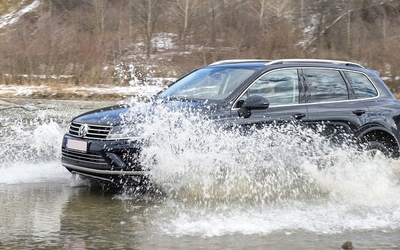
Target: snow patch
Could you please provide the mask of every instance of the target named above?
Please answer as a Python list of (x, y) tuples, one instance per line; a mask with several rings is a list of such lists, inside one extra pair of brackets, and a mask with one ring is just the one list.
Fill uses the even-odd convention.
[(20, 17), (36, 8), (40, 5), (40, 0), (35, 0), (34, 2), (29, 5), (28, 5), (17, 11), (14, 11), (1, 17), (0, 18), (0, 30), (8, 25), (10, 25), (16, 23), (19, 19)]

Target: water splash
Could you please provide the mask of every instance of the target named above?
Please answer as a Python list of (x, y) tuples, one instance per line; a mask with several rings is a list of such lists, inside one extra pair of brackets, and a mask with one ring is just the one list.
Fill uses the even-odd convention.
[(398, 165), (398, 161), (379, 157), (373, 158), (369, 155), (358, 150), (351, 142), (339, 145), (306, 128), (300, 128), (289, 124), (282, 127), (271, 126), (245, 133), (240, 129), (223, 130), (215, 121), (206, 119), (195, 112), (191, 114), (166, 110), (157, 106), (153, 113), (141, 117), (142, 123), (134, 126), (147, 138), (148, 146), (143, 149), (142, 161), (150, 170), (152, 180), (166, 195), (167, 199), (164, 206), (149, 211), (162, 232), (174, 236), (190, 235), (215, 236), (229, 234), (266, 234), (279, 231), (289, 232), (303, 230), (321, 233), (338, 233), (346, 230), (393, 229), (400, 227), (400, 190), (398, 175), (394, 166)]
[[(335, 145), (329, 140), (310, 130), (289, 124), (282, 127), (270, 126), (260, 129), (251, 129), (251, 133), (245, 133), (240, 129), (225, 130), (213, 121), (200, 116), (157, 108), (154, 115), (155, 119), (146, 117), (138, 130), (142, 131), (144, 137), (148, 138), (148, 147), (144, 147), (142, 162), (150, 169), (153, 181), (165, 191), (167, 195), (176, 199), (193, 199), (206, 202), (211, 201), (267, 202), (277, 199), (293, 199), (313, 197), (335, 196), (337, 192), (332, 192), (332, 186), (341, 183), (348, 186), (355, 183), (364, 189), (376, 183), (389, 183), (393, 186), (397, 186), (397, 181), (392, 169), (387, 166), (389, 159), (374, 160), (363, 154), (351, 144)], [(363, 194), (358, 195), (364, 199)]]
[(68, 114), (63, 112), (55, 112), (51, 109), (40, 109), (33, 106), (29, 108), (22, 108), (17, 106), (14, 108), (3, 110), (0, 119), (0, 124), (2, 128), (0, 132), (0, 156), (0, 183), (6, 184), (23, 183), (31, 183), (47, 181), (60, 181), (70, 177), (69, 173), (60, 165), (61, 149), (60, 147), (62, 138), (70, 118)]

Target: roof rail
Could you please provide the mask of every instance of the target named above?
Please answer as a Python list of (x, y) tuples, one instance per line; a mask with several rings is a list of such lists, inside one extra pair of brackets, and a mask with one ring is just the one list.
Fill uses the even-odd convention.
[(263, 59), (233, 59), (229, 60), (223, 60), (212, 63), (209, 65), (216, 65), (232, 63), (250, 62), (271, 62), (271, 60)]
[(268, 65), (280, 64), (289, 63), (293, 63), (291, 62), (297, 63), (295, 62), (302, 63), (323, 63), (340, 64), (350, 66), (365, 68), (360, 64), (352, 62), (335, 60), (319, 59), (280, 59), (278, 60), (274, 60), (267, 63), (265, 64)]

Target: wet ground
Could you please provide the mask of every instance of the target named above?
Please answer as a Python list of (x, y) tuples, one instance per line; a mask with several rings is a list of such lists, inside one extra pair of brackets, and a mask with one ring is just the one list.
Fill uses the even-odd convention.
[[(60, 165), (60, 143), (71, 117), (91, 109), (116, 103), (115, 101), (99, 102), (20, 99), (1, 99), (0, 104), (0, 204), (0, 249), (245, 249), (340, 249), (344, 241), (352, 241), (354, 249), (400, 249), (400, 188), (398, 176), (399, 162), (386, 159), (366, 159), (364, 155), (355, 159), (342, 152), (338, 152), (339, 158), (329, 171), (314, 170), (313, 163), (304, 158), (300, 165), (303, 172), (299, 174), (280, 167), (287, 166), (290, 153), (281, 158), (270, 158), (263, 164), (268, 167), (270, 163), (277, 172), (270, 172), (257, 182), (243, 178), (243, 174), (215, 178), (211, 175), (207, 159), (212, 158), (215, 164), (222, 160), (218, 155), (226, 154), (221, 147), (217, 151), (207, 148), (208, 154), (194, 155), (195, 153), (175, 155), (179, 162), (189, 161), (196, 170), (196, 179), (191, 175), (180, 175), (177, 181), (166, 184), (166, 180), (159, 180), (159, 184), (168, 189), (165, 195), (137, 194), (131, 190), (106, 190), (73, 176)], [(165, 177), (174, 170), (168, 165), (173, 160), (165, 147), (165, 159), (161, 159)], [(239, 160), (246, 163), (248, 168), (266, 159), (249, 157)], [(228, 165), (238, 171), (237, 160)], [(203, 159), (204, 164), (189, 159)], [(174, 162), (172, 168), (178, 168), (179, 163)]]

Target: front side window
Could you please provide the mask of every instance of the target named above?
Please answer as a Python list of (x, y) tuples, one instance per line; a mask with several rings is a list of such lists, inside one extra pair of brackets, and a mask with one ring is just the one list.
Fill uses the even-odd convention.
[(159, 94), (158, 98), (168, 99), (173, 100), (173, 99), (184, 100), (190, 99), (211, 100), (221, 100), (225, 98), (229, 95), (248, 78), (255, 72), (255, 69), (246, 68), (222, 67), (206, 67), (193, 72), (182, 78), (172, 85), (167, 89)]
[(245, 92), (240, 98), (236, 104), (236, 108), (240, 108), (243, 102), (249, 97), (254, 95), (258, 95), (266, 98), (269, 102), (269, 106), (288, 105), (294, 104), (298, 104), (299, 91), (298, 86), (298, 76), (297, 69), (284, 69), (267, 73), (254, 82)]
[(311, 103), (315, 103), (337, 101), (348, 100), (349, 98), (347, 86), (342, 76), (338, 70), (330, 69), (304, 69), (303, 71), (306, 77), (309, 87), (308, 86), (310, 96), (309, 101)]
[(370, 97), (374, 97), (378, 95), (377, 91), (371, 82), (364, 74), (353, 72), (345, 72), (346, 76), (348, 79), (351, 85), (352, 86), (357, 99), (368, 98)]

